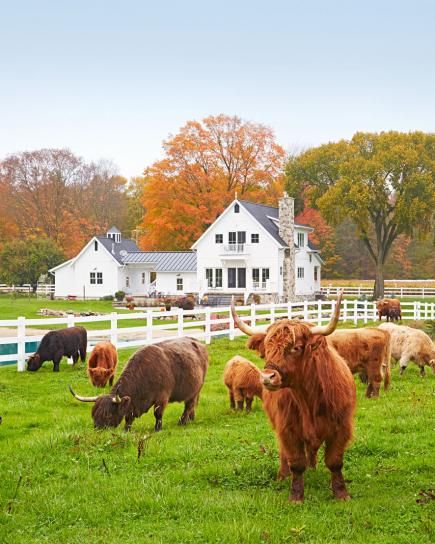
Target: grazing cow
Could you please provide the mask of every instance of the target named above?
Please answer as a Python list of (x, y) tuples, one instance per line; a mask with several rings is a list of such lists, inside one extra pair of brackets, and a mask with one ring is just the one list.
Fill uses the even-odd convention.
[(58, 373), (60, 362), (63, 356), (72, 357), (74, 365), (80, 357), (84, 363), (86, 359), (87, 335), (86, 328), (78, 326), (48, 332), (42, 339), (40, 344), (35, 354), (30, 356), (27, 361), (27, 370), (32, 371), (37, 371), (46, 360), (53, 360), (53, 371)]
[(391, 338), (387, 331), (382, 331), (377, 328), (362, 328), (358, 329), (342, 329), (334, 331), (328, 338), (328, 342), (333, 346), (346, 362), (349, 368), (353, 374), (358, 373), (366, 380), (368, 384), (366, 392), (366, 397), (378, 397), (382, 378), (384, 381), (384, 390), (388, 389), (390, 381)]
[(382, 316), (387, 316), (387, 323), (391, 319), (402, 319), (400, 300), (396, 299), (385, 298), (376, 302), (377, 311), (378, 311), (379, 320), (382, 320)]
[(112, 386), (118, 361), (117, 351), (114, 345), (110, 342), (100, 342), (95, 345), (88, 361), (88, 375), (92, 384), (96, 387), (105, 387), (108, 381), (110, 386)]
[(194, 338), (186, 337), (175, 340), (168, 340), (141, 348), (129, 360), (121, 375), (108, 394), (94, 397), (84, 397), (76, 395), (70, 386), (71, 393), (81, 402), (95, 402), (92, 412), (95, 428), (117, 427), (125, 416), (125, 429), (129, 430), (134, 420), (154, 406), (155, 431), (161, 430), (163, 413), (169, 402), (185, 402), (184, 412), (178, 421), (180, 425), (194, 419), (195, 411), (208, 366), (208, 356), (206, 348)]
[(384, 323), (378, 327), (389, 332), (391, 336), (392, 348), (392, 357), (399, 361), (400, 371), (400, 375), (402, 375), (410, 360), (414, 361), (420, 368), (420, 375), (425, 376), (425, 365), (430, 366), (435, 374), (435, 350), (433, 342), (427, 334), (420, 330), (406, 326), (389, 323)]
[(246, 400), (246, 412), (250, 412), (254, 396), (262, 398), (263, 387), (260, 380), (261, 373), (257, 366), (250, 361), (241, 356), (236, 355), (227, 362), (224, 372), (224, 382), (229, 391), (230, 405), (232, 409), (236, 408), (236, 402), (238, 410), (243, 410), (244, 402)]
[(304, 473), (308, 464), (315, 466), (319, 447), (325, 442), (325, 462), (331, 473), (332, 490), (335, 498), (345, 500), (350, 499), (342, 473), (344, 451), (352, 436), (354, 411), (356, 402), (356, 389), (352, 375), (345, 361), (327, 341), (325, 337), (333, 332), (338, 322), (342, 294), (340, 294), (330, 323), (325, 326), (313, 326), (298, 320), (281, 320), (269, 326), (265, 333), (257, 333), (240, 320), (232, 303), (232, 313), (236, 324), (242, 331), (251, 336), (247, 344), (249, 348), (257, 351), (266, 360), (265, 371), (261, 373), (261, 380), (265, 388), (263, 392), (263, 405), (279, 440), (280, 462), (279, 478), (292, 477), (290, 501), (302, 503), (304, 496)]

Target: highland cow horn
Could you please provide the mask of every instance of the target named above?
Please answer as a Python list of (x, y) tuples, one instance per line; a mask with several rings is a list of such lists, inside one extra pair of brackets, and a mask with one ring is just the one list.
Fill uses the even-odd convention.
[(72, 395), (78, 400), (82, 402), (95, 402), (98, 398), (100, 396), (89, 397), (85, 397), (77, 395), (73, 390), (71, 386), (72, 385), (69, 385), (69, 389)]
[(341, 302), (343, 294), (343, 290), (341, 290), (338, 295), (335, 307), (329, 323), (327, 325), (319, 326), (315, 326), (311, 328), (310, 332), (313, 334), (318, 334), (326, 336), (331, 334), (335, 329), (338, 323), (340, 314), (340, 310)]
[(118, 392), (119, 390), (119, 386), (118, 386), (115, 392), (115, 397), (112, 398), (112, 402), (116, 404), (120, 404), (122, 401), (121, 397), (120, 397)]
[(243, 332), (248, 335), (251, 336), (256, 332), (244, 322), (243, 322), (237, 314), (235, 309), (234, 302), (234, 296), (232, 296), (231, 303), (231, 313), (234, 320), (235, 325)]

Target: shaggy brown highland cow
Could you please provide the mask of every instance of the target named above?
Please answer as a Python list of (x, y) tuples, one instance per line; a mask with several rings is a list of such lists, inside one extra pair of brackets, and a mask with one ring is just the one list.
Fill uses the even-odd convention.
[(250, 412), (254, 396), (262, 398), (263, 387), (260, 380), (261, 373), (257, 366), (242, 356), (236, 355), (226, 363), (224, 374), (224, 383), (229, 390), (230, 408), (235, 409), (237, 404), (237, 410), (242, 410), (246, 401), (246, 412)]
[(100, 342), (95, 345), (88, 361), (88, 375), (92, 384), (96, 387), (105, 387), (108, 381), (110, 386), (112, 386), (118, 361), (117, 351), (114, 345), (110, 342)]
[(242, 331), (251, 336), (248, 342), (248, 348), (255, 350), (266, 360), (265, 371), (261, 373), (261, 380), (266, 389), (263, 393), (263, 405), (278, 438), (280, 454), (279, 478), (292, 477), (290, 501), (302, 502), (304, 498), (304, 473), (308, 465), (315, 466), (319, 447), (325, 442), (325, 463), (331, 472), (332, 489), (335, 498), (345, 500), (350, 499), (342, 473), (344, 452), (352, 436), (354, 414), (356, 402), (356, 389), (352, 375), (345, 361), (327, 341), (326, 336), (333, 332), (338, 322), (341, 298), (340, 294), (330, 323), (325, 326), (313, 326), (298, 320), (281, 320), (269, 326), (266, 332), (257, 333), (240, 320), (232, 303), (232, 313), (236, 324)]

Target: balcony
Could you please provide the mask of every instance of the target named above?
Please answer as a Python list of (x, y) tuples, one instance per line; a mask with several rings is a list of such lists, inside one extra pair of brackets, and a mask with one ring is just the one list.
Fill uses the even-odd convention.
[(247, 245), (245, 244), (241, 244), (233, 243), (235, 244), (230, 244), (224, 245), (220, 251), (221, 256), (222, 255), (246, 255), (247, 253)]

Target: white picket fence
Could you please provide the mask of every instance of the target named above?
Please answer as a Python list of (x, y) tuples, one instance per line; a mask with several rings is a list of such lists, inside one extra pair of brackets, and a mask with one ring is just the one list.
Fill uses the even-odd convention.
[[(33, 293), (33, 287), (29, 284), (25, 284), (17, 286), (13, 285), (0, 284), (0, 293), (9, 294), (16, 293), (27, 294), (29, 295)], [(37, 296), (45, 296), (47, 297), (55, 293), (55, 284), (50, 284), (38, 283), (36, 291)]]
[[(107, 315), (80, 317), (72, 315), (60, 318), (43, 318), (31, 319), (23, 317), (11, 320), (0, 320), (0, 328), (12, 329), (10, 336), (0, 336), (0, 346), (13, 344), (17, 347), (15, 354), (0, 354), (0, 363), (17, 360), (17, 371), (24, 371), (26, 356), (31, 353), (26, 351), (26, 343), (39, 342), (46, 333), (33, 335), (29, 334), (28, 328), (46, 327), (48, 325), (63, 325), (70, 327), (78, 324), (86, 327), (86, 323), (105, 322), (110, 326), (96, 330), (88, 330), (88, 352), (100, 340), (110, 340), (118, 349), (141, 346), (172, 338), (190, 336), (203, 339), (208, 345), (215, 336), (228, 335), (231, 340), (241, 332), (235, 328), (229, 307), (206, 307), (192, 310), (185, 310), (177, 308), (163, 312), (151, 308), (139, 313), (112, 313)], [(335, 305), (335, 301), (320, 301), (296, 303), (268, 304), (239, 306), (237, 310), (242, 319), (247, 321), (254, 327), (263, 324), (267, 325), (279, 319), (300, 317), (307, 321), (321, 324), (328, 321)], [(376, 305), (372, 302), (343, 299), (340, 320), (360, 324), (377, 319)], [(414, 302), (402, 302), (402, 316), (404, 320), (417, 319), (435, 319), (435, 303)], [(119, 327), (122, 320), (138, 320), (138, 327)], [(227, 330), (213, 330), (215, 325), (228, 325)], [(173, 323), (159, 323), (163, 319), (170, 319)], [(221, 314), (218, 318), (212, 320), (212, 314)]]
[[(402, 298), (409, 297), (418, 298), (435, 297), (435, 287), (408, 287), (399, 286), (395, 287), (384, 287), (384, 294), (386, 298), (392, 295)], [(364, 295), (370, 298), (373, 294), (373, 288), (365, 286), (356, 286), (350, 287), (326, 285), (321, 287), (321, 293), (327, 296), (337, 296), (340, 291), (343, 291), (345, 296), (356, 296), (360, 297)]]

